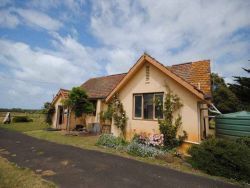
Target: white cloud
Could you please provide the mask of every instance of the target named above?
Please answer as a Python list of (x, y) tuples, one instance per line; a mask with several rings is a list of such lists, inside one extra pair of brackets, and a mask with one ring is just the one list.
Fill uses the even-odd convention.
[(0, 7), (3, 7), (9, 4), (11, 4), (13, 3), (9, 0), (1, 0), (0, 3)]
[(31, 0), (26, 3), (26, 6), (31, 8), (32, 9), (38, 9), (44, 12), (48, 12), (56, 10), (60, 10), (57, 15), (58, 19), (62, 21), (63, 22), (72, 23), (76, 21), (80, 21), (78, 20), (85, 16), (86, 16), (85, 13), (84, 9), (87, 1), (83, 0), (37, 0)]
[[(51, 95), (60, 87), (70, 87), (81, 83), (91, 77), (106, 73), (111, 74), (125, 72), (132, 66), (144, 51), (148, 53), (166, 65), (204, 59), (212, 59), (212, 71), (217, 72), (227, 80), (231, 82), (234, 75), (247, 75), (241, 67), (249, 67), (249, 57), (250, 45), (249, 40), (250, 18), (250, 2), (242, 0), (234, 1), (227, 0), (215, 1), (195, 1), (183, 0), (172, 1), (160, 0), (156, 1), (148, 0), (139, 1), (125, 0), (95, 1), (89, 11), (84, 0), (77, 1), (69, 0), (62, 1), (58, 0), (48, 0), (42, 1), (34, 0), (20, 7), (9, 7), (0, 11), (0, 23), (2, 27), (14, 28), (20, 24), (36, 28), (46, 29), (52, 38), (46, 38), (53, 44), (53, 49), (35, 47), (23, 42), (0, 39), (0, 66), (7, 67), (9, 72), (5, 73), (0, 68), (0, 79), (2, 74), (6, 77), (10, 76), (15, 79), (5, 78), (5, 82), (0, 82), (0, 88), (7, 88), (5, 94), (1, 95), (1, 99), (10, 101), (9, 105), (14, 103), (16, 97), (20, 106), (30, 99), (34, 106), (41, 105), (46, 100), (50, 99)], [(81, 44), (80, 40), (85, 40), (81, 29), (99, 41), (91, 47)], [(55, 10), (56, 18), (49, 16)], [(90, 20), (90, 25), (81, 26), (89, 22), (85, 20)], [(66, 29), (71, 35), (57, 33), (65, 33)], [(88, 38), (88, 42), (92, 40)]]
[[(88, 79), (91, 76), (99, 74), (99, 65), (89, 55), (89, 49), (82, 45), (70, 36), (64, 38), (57, 34), (54, 34), (54, 43), (56, 47), (55, 50), (36, 48), (31, 48), (28, 44), (20, 42), (16, 42), (4, 39), (0, 39), (0, 67), (8, 67), (8, 73), (0, 70), (0, 87), (4, 89), (4, 94), (1, 94), (1, 98), (6, 98), (13, 102), (12, 98), (20, 98), (20, 101), (13, 103), (14, 104), (28, 107), (24, 102), (25, 100), (30, 102), (33, 106), (37, 106), (38, 103), (43, 104), (44, 101), (51, 100), (52, 93), (55, 94), (59, 88), (69, 88), (82, 84), (84, 80)], [(16, 97), (17, 92), (19, 97)], [(10, 103), (7, 102), (6, 105)]]
[(64, 6), (69, 9), (73, 11), (79, 10), (80, 7), (85, 4), (85, 0), (41, 0), (32, 0), (27, 3), (27, 6), (37, 8), (39, 8), (43, 10), (46, 10), (61, 7), (59, 6)]
[[(228, 77), (235, 73), (235, 68), (242, 69), (238, 67), (244, 66), (250, 46), (248, 41), (234, 38), (235, 33), (241, 29), (250, 28), (250, 13), (249, 15), (250, 2), (244, 1), (167, 1), (153, 1), (149, 0), (143, 1), (113, 1), (104, 2), (96, 2), (93, 6), (92, 10), (91, 23), (92, 32), (104, 45), (111, 53), (116, 54), (119, 48), (119, 52), (116, 58), (108, 58), (111, 62), (107, 64), (106, 69), (109, 73), (120, 72), (120, 69), (115, 66), (118, 62), (125, 70), (130, 63), (125, 61), (125, 54), (129, 54), (134, 63), (137, 58), (143, 51), (147, 51), (151, 55), (167, 65), (189, 61), (203, 59), (211, 59), (216, 68), (214, 71), (219, 72)], [(224, 66), (231, 67), (224, 72)], [(226, 56), (233, 57), (227, 60)]]
[(0, 13), (0, 27), (14, 28), (20, 23), (19, 20), (16, 15), (11, 14), (10, 11), (6, 10), (1, 10)]
[(127, 72), (131, 66), (135, 63), (134, 60), (136, 58), (134, 53), (133, 53), (129, 50), (114, 49), (112, 50), (106, 50), (105, 53), (105, 57), (104, 55), (106, 61), (109, 62), (106, 66), (106, 70), (108, 74), (113, 74), (118, 73)]
[(30, 9), (17, 9), (13, 8), (12, 11), (18, 14), (22, 18), (25, 23), (31, 26), (39, 27), (50, 31), (55, 31), (61, 28), (64, 25), (59, 21), (57, 20), (52, 18), (46, 14), (45, 13)]

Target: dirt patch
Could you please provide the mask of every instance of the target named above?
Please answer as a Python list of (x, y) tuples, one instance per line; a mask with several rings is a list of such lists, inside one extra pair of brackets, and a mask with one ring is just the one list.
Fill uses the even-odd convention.
[(69, 161), (68, 160), (64, 160), (60, 162), (63, 166), (67, 166), (69, 163)]
[(4, 149), (0, 149), (0, 154), (7, 155), (8, 155), (11, 153), (9, 152), (8, 151)]
[(43, 155), (45, 153), (43, 151), (39, 151), (35, 154), (39, 155)]

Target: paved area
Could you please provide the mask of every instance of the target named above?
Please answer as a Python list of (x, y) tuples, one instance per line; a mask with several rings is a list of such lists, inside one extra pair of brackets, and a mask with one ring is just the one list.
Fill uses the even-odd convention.
[(0, 149), (6, 149), (10, 154), (2, 153), (1, 155), (11, 161), (16, 163), (20, 166), (30, 168), (40, 173), (47, 170), (55, 172), (55, 174), (44, 178), (55, 182), (60, 187), (92, 187), (90, 188), (99, 187), (119, 188), (122, 187), (144, 187), (142, 188), (153, 187), (157, 188), (164, 187), (184, 187), (188, 188), (203, 187), (226, 187), (228, 188), (237, 186), (222, 182), (194, 175), (184, 173), (167, 168), (143, 163), (137, 161), (95, 151), (80, 149), (75, 147), (58, 144), (30, 137), (26, 135), (16, 132), (12, 132), (0, 129)]

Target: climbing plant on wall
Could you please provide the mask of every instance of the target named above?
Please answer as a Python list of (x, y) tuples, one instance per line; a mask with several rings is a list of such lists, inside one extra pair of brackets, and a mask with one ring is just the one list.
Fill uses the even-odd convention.
[[(170, 90), (168, 86), (166, 86), (167, 90), (167, 92), (165, 96), (165, 99), (164, 104), (157, 104), (159, 105), (163, 105), (163, 112), (164, 116), (162, 120), (158, 119), (159, 124), (159, 128), (160, 132), (164, 135), (164, 146), (169, 149), (171, 149), (178, 146), (187, 138), (187, 134), (186, 131), (183, 131), (183, 135), (181, 137), (179, 134), (177, 138), (178, 131), (180, 128), (182, 124), (182, 119), (180, 114), (179, 111), (183, 105), (181, 102), (179, 97)], [(177, 118), (173, 118), (175, 113), (178, 113)]]
[(125, 137), (125, 131), (127, 123), (127, 119), (126, 113), (121, 102), (118, 97), (118, 94), (115, 94), (113, 97), (112, 101), (108, 104), (108, 109), (104, 112), (103, 113), (103, 117), (106, 119), (110, 120), (112, 119), (115, 126), (120, 130), (122, 134), (122, 135), (120, 136)]

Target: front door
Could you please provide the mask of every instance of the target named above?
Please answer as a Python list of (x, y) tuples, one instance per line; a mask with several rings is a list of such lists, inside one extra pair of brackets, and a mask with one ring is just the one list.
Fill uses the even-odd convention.
[(63, 110), (63, 106), (58, 106), (58, 117), (57, 121), (58, 119), (57, 128), (59, 128), (60, 130), (62, 123), (63, 125), (63, 117), (64, 115)]

